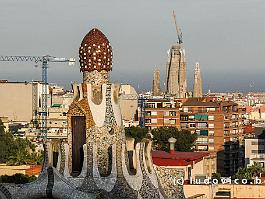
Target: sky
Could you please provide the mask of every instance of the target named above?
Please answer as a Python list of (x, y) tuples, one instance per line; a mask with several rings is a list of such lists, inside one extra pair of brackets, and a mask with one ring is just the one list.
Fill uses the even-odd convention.
[[(188, 86), (191, 90), (193, 86), (194, 67), (196, 62), (200, 63), (204, 91), (220, 92), (225, 91), (265, 91), (265, 9), (265, 0), (259, 0), (116, 0), (14, 0), (0, 0), (1, 4), (0, 11), (0, 55), (50, 55), (60, 57), (74, 57), (77, 61), (74, 67), (63, 63), (57, 64), (53, 63), (49, 64), (48, 78), (49, 82), (56, 83), (69, 89), (73, 81), (82, 82), (82, 75), (79, 70), (78, 53), (79, 46), (84, 36), (94, 27), (98, 28), (108, 37), (113, 49), (113, 70), (111, 74), (111, 81), (131, 84), (138, 90), (150, 90), (152, 85), (153, 72), (155, 68), (160, 68), (162, 85), (165, 79), (167, 56), (168, 49), (177, 42), (177, 37), (171, 11), (175, 10), (177, 21), (183, 33), (183, 44), (186, 51)], [(34, 67), (35, 63), (27, 62), (0, 62), (0, 79), (7, 79), (11, 81), (28, 81), (41, 79), (41, 67)]]

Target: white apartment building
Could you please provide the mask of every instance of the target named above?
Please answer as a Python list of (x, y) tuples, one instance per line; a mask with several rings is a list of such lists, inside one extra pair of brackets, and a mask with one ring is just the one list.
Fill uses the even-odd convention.
[(254, 138), (250, 139), (245, 139), (245, 166), (250, 166), (254, 164), (254, 162), (260, 163), (263, 166), (261, 167), (265, 167), (265, 139), (261, 139)]

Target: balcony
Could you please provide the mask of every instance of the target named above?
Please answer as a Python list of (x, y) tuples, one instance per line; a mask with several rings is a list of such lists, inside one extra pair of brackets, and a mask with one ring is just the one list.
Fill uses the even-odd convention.
[(252, 159), (257, 160), (265, 160), (265, 154), (257, 154), (253, 155), (250, 155), (250, 160), (254, 160)]

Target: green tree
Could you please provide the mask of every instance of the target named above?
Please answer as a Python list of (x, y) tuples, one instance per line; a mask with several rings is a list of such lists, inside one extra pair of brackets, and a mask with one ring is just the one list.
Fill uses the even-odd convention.
[(251, 179), (252, 177), (252, 175), (249, 168), (239, 168), (236, 174), (235, 173), (235, 178), (238, 179)]
[(173, 137), (177, 139), (175, 146), (175, 150), (180, 151), (193, 151), (194, 142), (195, 142), (197, 138), (197, 134), (193, 134), (189, 131), (181, 130), (180, 132), (177, 128), (173, 127), (161, 127), (159, 128), (154, 129), (150, 132), (154, 135), (153, 136), (155, 148), (159, 150), (163, 150), (167, 151), (169, 150), (169, 146), (168, 139), (171, 137)]
[(125, 129), (125, 133), (126, 137), (134, 138), (136, 143), (140, 142), (143, 138), (146, 138), (146, 136), (148, 132), (149, 131), (145, 128), (135, 127), (126, 127)]
[(39, 154), (35, 152), (35, 145), (29, 140), (15, 137), (9, 132), (5, 132), (2, 121), (0, 119), (0, 163), (6, 163), (10, 165), (34, 164), (42, 164), (43, 159), (42, 154)]
[(14, 142), (13, 135), (11, 133), (7, 132), (5, 132), (4, 126), (1, 120), (0, 121), (0, 163), (5, 163), (11, 155), (15, 153), (15, 149), (13, 148), (14, 144)]
[(264, 168), (258, 163), (254, 162), (254, 164), (247, 168), (246, 167), (244, 168), (239, 168), (236, 174), (235, 173), (235, 178), (242, 179), (251, 179), (265, 172)]

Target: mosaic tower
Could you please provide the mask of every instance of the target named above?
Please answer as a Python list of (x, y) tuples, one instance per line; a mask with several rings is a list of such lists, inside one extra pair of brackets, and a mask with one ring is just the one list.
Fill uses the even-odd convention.
[[(0, 199), (21, 199), (42, 198), (73, 199), (99, 198), (122, 199), (157, 199), (168, 198), (162, 189), (157, 177), (155, 169), (152, 162), (151, 151), (152, 140), (146, 139), (139, 143), (134, 144), (134, 139), (130, 139), (126, 140), (119, 104), (120, 85), (110, 83), (109, 78), (109, 73), (112, 68), (112, 48), (106, 36), (100, 31), (94, 28), (84, 37), (79, 50), (80, 65), (80, 69), (83, 74), (83, 83), (79, 84), (73, 84), (74, 97), (67, 114), (67, 118), (68, 136), (67, 140), (52, 141), (47, 144), (48, 153), (46, 153), (47, 163), (39, 177), (35, 182), (23, 185), (6, 185), (0, 184)], [(171, 180), (170, 185), (175, 187), (169, 189), (177, 196), (173, 198), (184, 198), (182, 186), (174, 186)], [(55, 148), (59, 153), (57, 162), (53, 162), (53, 157)], [(163, 171), (157, 170), (165, 176)], [(168, 175), (169, 178), (176, 175)]]

